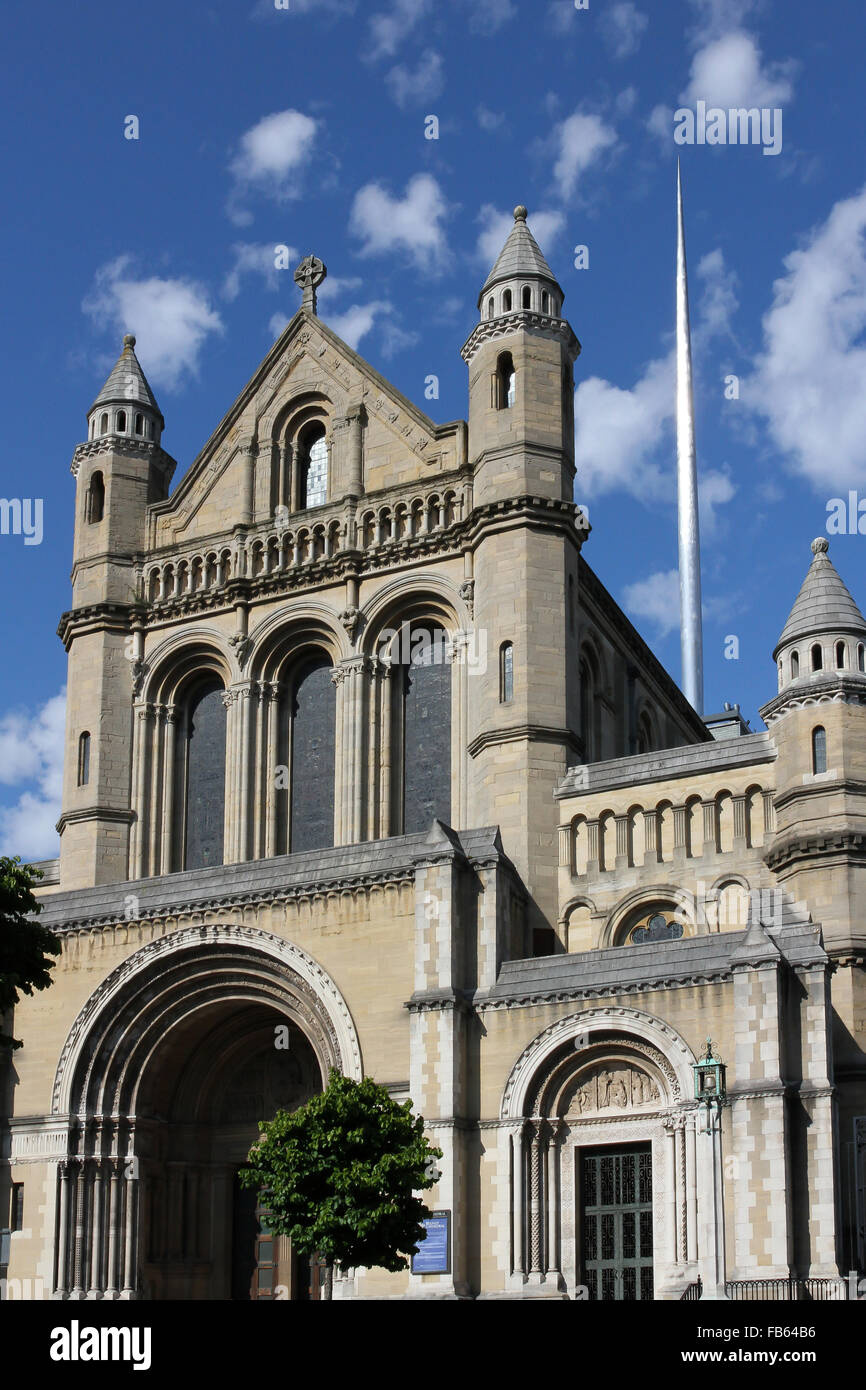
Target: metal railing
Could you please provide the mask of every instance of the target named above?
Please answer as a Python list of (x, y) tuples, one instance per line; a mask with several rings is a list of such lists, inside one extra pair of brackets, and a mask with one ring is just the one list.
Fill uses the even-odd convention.
[(762, 1279), (725, 1281), (725, 1292), (728, 1298), (735, 1301), (838, 1301), (847, 1299), (847, 1288), (844, 1280), (831, 1278), (779, 1278), (775, 1279)]
[(697, 1280), (689, 1284), (681, 1295), (680, 1301), (695, 1301), (701, 1299), (703, 1287), (701, 1278), (699, 1275)]

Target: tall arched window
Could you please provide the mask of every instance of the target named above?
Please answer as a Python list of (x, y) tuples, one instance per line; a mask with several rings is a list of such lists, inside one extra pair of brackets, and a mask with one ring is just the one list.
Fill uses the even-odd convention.
[(866, 651), (863, 644), (858, 644), (857, 653), (858, 671), (863, 672), (866, 668)]
[(494, 317), (494, 298), (490, 296), (488, 303), (488, 309), (487, 316), (488, 320), (492, 320)]
[(837, 669), (844, 669), (846, 664), (845, 645), (844, 641), (837, 641), (835, 649), (835, 660)]
[(395, 726), (403, 734), (397, 745), (402, 751), (402, 827), (405, 834), (428, 830), (434, 817), (450, 825), (451, 817), (451, 682), (452, 672), (446, 635), (442, 627), (414, 625), (410, 630), (410, 663), (396, 670), (392, 679), (396, 699)]
[(826, 732), (822, 726), (817, 726), (812, 733), (812, 771), (816, 774), (827, 772), (827, 755)]
[(324, 425), (317, 423), (310, 426), (302, 435), (299, 452), (300, 480), (300, 508), (304, 509), (324, 504), (327, 500), (328, 480), (328, 452)]
[(100, 471), (96, 471), (91, 475), (86, 496), (85, 511), (86, 521), (90, 524), (102, 522), (104, 514), (105, 492), (103, 475)]
[(85, 731), (79, 736), (78, 751), (77, 786), (84, 786), (89, 783), (90, 761), (90, 746), (91, 738), (90, 733)]
[(496, 408), (501, 410), (514, 407), (516, 392), (516, 375), (513, 360), (511, 353), (506, 352), (500, 354), (497, 361), (497, 369), (494, 381), (494, 403)]
[(119, 411), (116, 418), (116, 428), (118, 432), (126, 432), (127, 426), (127, 416), (125, 411)]
[(637, 750), (638, 754), (650, 753), (653, 749), (653, 737), (652, 724), (649, 716), (646, 711), (642, 711), (638, 721), (637, 734)]
[(816, 643), (811, 650), (811, 668), (813, 672), (820, 671), (823, 667), (823, 657), (821, 645)]
[(527, 310), (531, 308), (531, 288), (528, 286), (524, 286), (522, 292), (522, 307)]
[(547, 314), (549, 310), (549, 294), (545, 289), (541, 296), (541, 306), (543, 314)]
[(142, 413), (136, 413), (134, 424), (135, 433), (138, 435), (143, 435), (143, 424), (144, 418)]
[(500, 648), (500, 703), (510, 702), (513, 698), (513, 644), (505, 641)]
[(291, 820), (289, 848), (292, 853), (332, 847), (334, 843), (336, 691), (331, 675), (331, 662), (323, 656), (316, 656), (299, 669), (294, 683), (291, 710)]
[(188, 698), (182, 732), (185, 755), (181, 767), (185, 784), (184, 811), (184, 868), (189, 869), (221, 865), (224, 858), (226, 716), (222, 686), (214, 677), (199, 685)]
[(588, 763), (597, 759), (597, 753), (595, 732), (596, 726), (596, 675), (590, 658), (586, 653), (581, 659), (579, 667), (580, 707), (580, 721), (581, 739), (584, 761)]
[(109, 417), (107, 413), (102, 413), (100, 421), (100, 434), (107, 434), (109, 427)]
[(797, 651), (793, 651), (791, 655), (791, 677), (793, 681), (799, 678), (799, 656)]
[(512, 307), (512, 293), (510, 289), (506, 289), (503, 294), (503, 313), (507, 313), (511, 311)]

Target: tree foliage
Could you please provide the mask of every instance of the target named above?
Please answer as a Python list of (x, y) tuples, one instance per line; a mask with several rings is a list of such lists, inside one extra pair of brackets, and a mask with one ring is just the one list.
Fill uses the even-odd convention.
[[(42, 909), (32, 890), (34, 883), (43, 876), (42, 871), (30, 865), (22, 864), (20, 858), (0, 857), (0, 1017), (18, 1002), (21, 994), (31, 995), (36, 990), (43, 990), (53, 982), (50, 973), (56, 963), (47, 956), (60, 954), (61, 944), (54, 934), (33, 919)], [(0, 1047), (19, 1048), (23, 1043), (0, 1030)]]
[(437, 1177), (434, 1160), (442, 1156), (441, 1150), (430, 1146), (423, 1132), (423, 1118), (413, 1116), (411, 1102), (396, 1103), (385, 1089), (368, 1078), (358, 1083), (332, 1068), (328, 1088), (294, 1113), (279, 1111), (272, 1121), (259, 1123), (262, 1137), (250, 1152), (241, 1182), (259, 1189), (271, 1215), (269, 1223), (275, 1234), (291, 1237), (293, 1249), (303, 1255), (319, 1254), (343, 1268), (380, 1266), (393, 1271), (404, 1269), (425, 1233), (420, 1221), (428, 1212), (417, 1191), (432, 1187)]

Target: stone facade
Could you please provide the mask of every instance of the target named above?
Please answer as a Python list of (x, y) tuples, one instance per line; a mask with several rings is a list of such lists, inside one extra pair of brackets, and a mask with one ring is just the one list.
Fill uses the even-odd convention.
[[(305, 302), (173, 492), (159, 409), (128, 338), (73, 457), (77, 488), (72, 606), (59, 625), (70, 659), (60, 866), (47, 866), (43, 918), (63, 939), (53, 987), (19, 1006), (13, 1024), (25, 1043), (6, 1069), (0, 1157), (0, 1225), (9, 1224), (7, 1285), (48, 1299), (273, 1297), (243, 1221), (234, 1180), (262, 1117), (304, 1101), (334, 1066), (411, 1098), (444, 1156), (429, 1206), (451, 1216), (449, 1269), (433, 1274), (351, 1270), (335, 1279), (335, 1297), (678, 1297), (701, 1276), (706, 1296), (733, 1279), (829, 1279), (866, 1266), (866, 938), (863, 908), (866, 728), (865, 623), (820, 544), (777, 651), (779, 690), (763, 710), (767, 733), (696, 714), (585, 562), (586, 521), (573, 502), (573, 373), (580, 346), (562, 311), (563, 293), (517, 208), (514, 228), (479, 298), (480, 321), (462, 349), (469, 373), (469, 423), (435, 424), (335, 336), (315, 312), (321, 262), (298, 268)], [(695, 1098), (695, 1069), (709, 1037), (726, 1066), (727, 1104), (708, 1107)], [(280, 1296), (302, 1296), (309, 1280), (285, 1248), (277, 1261)], [(274, 1051), (278, 1028), (289, 1028), (288, 1055)]]

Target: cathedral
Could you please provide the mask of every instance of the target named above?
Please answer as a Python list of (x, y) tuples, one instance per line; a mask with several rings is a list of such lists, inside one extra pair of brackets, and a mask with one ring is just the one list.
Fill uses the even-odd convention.
[(468, 372), (468, 419), (437, 425), (337, 336), (317, 313), (324, 264), (310, 255), (296, 270), (302, 305), (174, 489), (162, 415), (128, 334), (71, 459), (76, 485), (71, 605), (58, 626), (69, 660), (60, 861), (43, 864), (42, 919), (63, 941), (51, 987), (16, 1008), (13, 1031), (25, 1042), (0, 1073), (0, 1273), (7, 1296), (68, 1300), (301, 1300), (318, 1296), (317, 1271), (269, 1232), (266, 1209), (237, 1180), (261, 1121), (321, 1091), (331, 1070), (374, 1079), (421, 1114), (441, 1157), (425, 1242), (402, 1275), (374, 1268), (337, 1271), (334, 1298), (559, 1299), (846, 1298), (866, 1249), (866, 623), (819, 537), (769, 665), (763, 732), (751, 732), (736, 707), (702, 718), (641, 638), (584, 558), (591, 528), (574, 499), (574, 373), (581, 346), (563, 311), (563, 291), (518, 208), (461, 352)]

